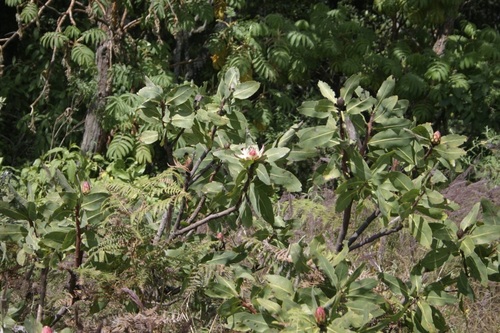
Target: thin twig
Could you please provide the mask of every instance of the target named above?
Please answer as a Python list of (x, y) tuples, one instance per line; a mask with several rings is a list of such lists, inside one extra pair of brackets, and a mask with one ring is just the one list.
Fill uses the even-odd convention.
[(165, 230), (166, 228), (169, 232), (170, 231), (170, 227), (174, 204), (175, 203), (171, 202), (168, 207), (166, 211), (164, 213), (160, 222), (160, 225), (153, 241), (153, 245), (157, 245), (161, 237)]
[(173, 233), (173, 237), (175, 237), (181, 235), (190, 231), (191, 230), (195, 229), (200, 226), (205, 224), (212, 220), (228, 215), (238, 210), (240, 208), (235, 205), (227, 209), (217, 213), (212, 214), (208, 216), (203, 219), (198, 221), (195, 223), (177, 231)]

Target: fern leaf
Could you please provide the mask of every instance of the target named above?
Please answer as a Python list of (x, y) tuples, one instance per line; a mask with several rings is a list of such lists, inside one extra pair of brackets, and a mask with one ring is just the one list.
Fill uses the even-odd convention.
[(91, 67), (94, 63), (94, 52), (89, 48), (85, 45), (80, 43), (76, 43), (72, 49), (71, 52), (71, 59), (77, 63), (78, 65), (86, 67)]
[(36, 18), (38, 10), (38, 9), (37, 5), (33, 2), (29, 2), (26, 6), (22, 11), (20, 15), (22, 22), (27, 23), (28, 23)]
[(80, 39), (84, 41), (84, 43), (91, 45), (95, 45), (105, 40), (106, 38), (106, 33), (101, 29), (97, 28), (93, 28), (88, 30), (87, 30), (82, 33)]
[(68, 37), (67, 37), (63, 34), (59, 32), (47, 32), (42, 36), (40, 40), (41, 44), (43, 47), (55, 49), (56, 48), (60, 48), (66, 43), (69, 41)]
[(130, 136), (122, 134), (116, 134), (110, 144), (107, 151), (106, 156), (112, 160), (122, 159), (129, 155), (132, 151), (134, 147), (134, 139)]

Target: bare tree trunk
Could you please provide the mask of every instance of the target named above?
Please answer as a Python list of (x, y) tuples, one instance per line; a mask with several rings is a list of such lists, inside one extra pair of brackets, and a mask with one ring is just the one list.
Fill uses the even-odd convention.
[(441, 29), (440, 30), (438, 37), (433, 46), (433, 50), (438, 56), (442, 56), (444, 54), (446, 43), (448, 37), (453, 31), (454, 18), (449, 18), (443, 25)]
[[(96, 97), (94, 102), (88, 108), (85, 120), (83, 139), (81, 145), (81, 151), (91, 153), (103, 151), (105, 144), (105, 134), (100, 121), (102, 115), (106, 104), (106, 99), (111, 93), (111, 82), (108, 76), (111, 64), (112, 50), (112, 33), (108, 26), (101, 23), (99, 27), (107, 33), (107, 38), (99, 44), (96, 53), (96, 60), (98, 75), (97, 81), (98, 81)], [(113, 7), (109, 6), (104, 20), (108, 21), (112, 14)]]

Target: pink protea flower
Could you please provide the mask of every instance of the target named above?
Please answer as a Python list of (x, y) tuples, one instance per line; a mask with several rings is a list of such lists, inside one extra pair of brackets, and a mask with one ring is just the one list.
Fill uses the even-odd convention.
[(237, 157), (242, 160), (252, 161), (259, 160), (263, 155), (264, 151), (264, 147), (263, 147), (259, 150), (257, 146), (249, 146), (251, 147), (244, 148), (241, 150), (241, 154), (236, 154), (236, 158)]
[(87, 181), (83, 181), (81, 184), (81, 190), (83, 194), (87, 194), (90, 193), (91, 189), (91, 186), (89, 182)]
[(324, 308), (320, 306), (316, 309), (315, 314), (316, 323), (320, 326), (324, 325), (326, 322), (326, 313)]
[(432, 144), (435, 145), (439, 145), (440, 143), (441, 135), (440, 131), (436, 131), (435, 133), (434, 131), (433, 137), (431, 141)]
[(44, 326), (41, 333), (53, 333), (53, 330), (48, 326)]

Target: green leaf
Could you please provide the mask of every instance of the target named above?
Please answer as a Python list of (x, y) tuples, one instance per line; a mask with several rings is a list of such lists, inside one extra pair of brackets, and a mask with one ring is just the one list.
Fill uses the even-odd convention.
[(359, 84), (361, 77), (360, 75), (354, 75), (345, 81), (343, 89), (341, 87), (340, 96), (344, 99), (345, 103), (349, 103), (350, 100), (354, 91), (359, 85)]
[(371, 146), (379, 147), (385, 149), (390, 149), (398, 147), (404, 147), (410, 145), (412, 137), (409, 133), (403, 132), (398, 133), (391, 129), (376, 133), (370, 140), (368, 144)]
[(171, 124), (174, 126), (185, 129), (189, 129), (193, 126), (195, 117), (195, 113), (191, 113), (190, 115), (181, 115), (177, 114), (171, 117)]
[(440, 144), (434, 147), (434, 151), (438, 153), (440, 156), (449, 161), (454, 161), (465, 155), (465, 151), (459, 147), (468, 139), (464, 136), (454, 134), (452, 135), (448, 135), (441, 138)]
[(393, 77), (391, 76), (383, 82), (381, 86), (378, 91), (376, 96), (379, 101), (381, 101), (386, 98), (393, 92), (395, 85), (395, 81)]
[(91, 45), (91, 44), (95, 45), (103, 41), (107, 38), (106, 32), (99, 28), (92, 28), (83, 32), (79, 40), (83, 40), (86, 44)]
[(215, 281), (211, 284), (209, 288), (205, 290), (205, 294), (210, 297), (226, 299), (239, 296), (238, 291), (237, 293), (235, 284), (231, 281), (220, 276), (221, 275), (216, 275), (216, 283)]
[(358, 191), (360, 187), (365, 185), (367, 181), (361, 180), (357, 180), (353, 178), (344, 183), (335, 190), (338, 195), (336, 202), (336, 211), (339, 212), (343, 211), (348, 206), (350, 202), (357, 198)]
[(72, 229), (66, 229), (68, 230), (63, 230), (53, 231), (46, 234), (44, 236), (42, 239), (41, 244), (47, 245), (46, 246), (57, 250), (61, 248), (66, 236), (71, 230)]
[(406, 192), (411, 190), (414, 189), (414, 185), (410, 178), (404, 174), (400, 172), (388, 172), (387, 177), (395, 188), (401, 191)]
[(457, 297), (454, 296), (449, 294), (449, 293), (442, 289), (442, 287), (435, 284), (428, 286), (427, 289), (431, 289), (427, 292), (426, 300), (430, 305), (435, 306), (442, 306), (446, 305), (455, 304), (457, 303)]
[(256, 299), (257, 303), (267, 311), (272, 314), (276, 314), (280, 312), (281, 311), (281, 307), (278, 303), (271, 301), (270, 300), (261, 298), (258, 298)]
[(347, 104), (346, 108), (346, 112), (348, 115), (352, 115), (359, 114), (363, 112), (371, 109), (374, 104), (374, 99), (372, 98), (367, 98), (365, 99), (353, 99)]
[(287, 158), (288, 161), (293, 162), (303, 161), (314, 157), (318, 154), (318, 151), (314, 148), (302, 148), (295, 146), (290, 153)]
[(335, 107), (331, 101), (325, 99), (317, 101), (304, 101), (298, 109), (299, 113), (306, 116), (311, 117), (322, 119), (329, 117), (332, 113), (332, 111), (335, 111)]
[(269, 162), (274, 162), (282, 158), (290, 152), (290, 149), (288, 148), (271, 148), (264, 152), (264, 156), (266, 157), (266, 161)]
[(419, 243), (426, 248), (430, 250), (432, 243), (432, 229), (422, 216), (416, 215), (412, 215), (410, 218), (410, 229), (412, 234)]
[(225, 84), (231, 89), (235, 89), (235, 88), (240, 81), (240, 74), (238, 68), (234, 67), (230, 67), (225, 74), (224, 79)]
[(24, 23), (27, 23), (35, 19), (37, 15), (38, 9), (37, 5), (33, 2), (30, 2), (26, 4), (26, 5), (23, 9), (20, 15), (21, 19)]
[(172, 104), (176, 106), (182, 104), (188, 100), (193, 94), (194, 90), (191, 86), (187, 85), (183, 85), (175, 88), (171, 91), (169, 93), (167, 96), (166, 100), (166, 104)]
[(476, 222), (480, 207), (480, 203), (478, 201), (473, 207), (467, 215), (463, 219), (460, 224), (460, 228), (464, 231), (470, 226), (474, 225)]
[(308, 149), (322, 146), (332, 139), (334, 132), (335, 131), (326, 126), (318, 126), (316, 127), (306, 128), (298, 131), (297, 134), (300, 140), (299, 145), (303, 148)]
[(159, 86), (155, 85), (150, 79), (146, 77), (145, 79), (146, 85), (146, 87), (141, 88), (136, 94), (148, 100), (153, 100), (157, 98), (159, 96), (163, 94), (163, 89)]
[(420, 262), (424, 267), (432, 271), (438, 268), (439, 268), (446, 263), (451, 255), (451, 253), (450, 249), (446, 248), (441, 248), (437, 249), (434, 249), (428, 252), (426, 255)]
[(89, 67), (94, 65), (94, 60), (95, 56), (93, 51), (85, 45), (80, 43), (76, 43), (71, 50), (71, 59), (76, 62), (79, 66), (82, 66)]
[(270, 175), (271, 181), (275, 184), (281, 185), (285, 187), (287, 191), (294, 192), (300, 192), (302, 189), (302, 185), (296, 176), (290, 172), (284, 169), (282, 169), (276, 166), (272, 166), (270, 171)]
[(63, 34), (59, 32), (55, 32), (51, 31), (53, 32), (47, 32), (40, 38), (40, 42), (44, 47), (53, 49), (57, 48), (61, 48), (66, 43), (69, 41), (68, 37), (67, 37)]
[(260, 87), (260, 83), (259, 83), (255, 81), (246, 81), (236, 86), (236, 87), (233, 93), (233, 97), (237, 99), (246, 99), (250, 97), (256, 92), (257, 92)]
[(420, 300), (416, 303), (421, 311), (422, 317), (421, 325), (425, 328), (427, 332), (437, 332), (437, 330), (434, 325), (434, 321), (432, 315), (432, 310), (430, 306), (427, 302), (423, 300)]
[(0, 241), (11, 241), (16, 242), (24, 238), (28, 233), (27, 229), (22, 225), (21, 224), (13, 223), (3, 223), (1, 224), (0, 225)]
[(481, 259), (475, 252), (471, 252), (468, 257), (466, 257), (465, 261), (468, 267), (469, 267), (470, 275), (480, 281), (480, 282), (483, 286), (487, 286), (488, 284), (488, 271), (487, 267)]
[(370, 179), (372, 175), (370, 169), (368, 165), (358, 151), (354, 150), (350, 153), (351, 167), (354, 176), (358, 179), (363, 180), (365, 181)]
[(212, 196), (221, 193), (224, 189), (224, 184), (223, 184), (219, 182), (213, 181), (209, 183), (208, 183), (203, 186), (201, 191), (205, 194), (211, 195)]
[(250, 201), (256, 213), (260, 215), (264, 220), (270, 224), (274, 224), (274, 215), (273, 206), (268, 193), (267, 192), (267, 186), (259, 180), (255, 180), (250, 186), (249, 195)]
[(243, 324), (254, 332), (263, 333), (267, 332), (271, 332), (268, 323), (265, 319), (262, 314), (254, 314), (241, 312), (234, 315), (234, 319), (235, 323), (239, 323)]
[(84, 196), (84, 197), (81, 209), (89, 212), (96, 211), (100, 211), (101, 208), (104, 202), (109, 196), (109, 194), (104, 192), (97, 192), (93, 193), (90, 193)]
[(469, 282), (469, 279), (466, 274), (462, 271), (460, 271), (460, 275), (457, 282), (458, 292), (463, 295), (467, 297), (472, 301), (474, 301), (475, 297), (472, 287)]
[(404, 296), (406, 299), (408, 296), (408, 289), (404, 282), (400, 279), (387, 273), (380, 273), (379, 276), (383, 283), (385, 283), (394, 294)]
[(142, 143), (147, 144), (151, 144), (159, 140), (159, 134), (157, 131), (149, 130), (148, 130), (141, 133), (139, 139)]
[(335, 93), (330, 87), (328, 84), (322, 81), (318, 81), (318, 86), (322, 95), (330, 101), (335, 104), (337, 101)]
[(327, 258), (322, 255), (318, 254), (316, 255), (318, 262), (318, 266), (322, 271), (328, 278), (329, 279), (332, 286), (337, 286), (338, 282), (338, 279), (335, 273), (335, 269), (333, 265), (329, 262)]
[(211, 259), (206, 261), (205, 264), (210, 265), (228, 265), (229, 263), (233, 263), (235, 259), (236, 259), (241, 255), (233, 251), (225, 251), (222, 253), (217, 253), (212, 256)]
[(269, 185), (271, 184), (271, 180), (265, 166), (263, 164), (259, 164), (256, 170), (256, 173), (258, 177), (264, 184)]
[(294, 293), (292, 282), (286, 278), (278, 275), (265, 275), (265, 279), (269, 282), (268, 285), (272, 290), (277, 298), (281, 300), (285, 300), (290, 298)]
[(478, 245), (485, 244), (489, 244), (496, 241), (500, 238), (500, 225), (483, 225), (475, 228), (470, 236), (474, 243), (474, 244)]
[(15, 220), (29, 220), (29, 219), (28, 215), (24, 212), (14, 208), (10, 206), (7, 202), (1, 201), (0, 202), (0, 213)]

